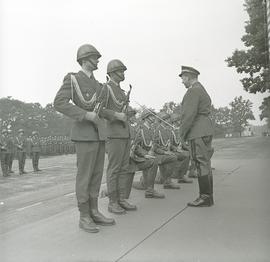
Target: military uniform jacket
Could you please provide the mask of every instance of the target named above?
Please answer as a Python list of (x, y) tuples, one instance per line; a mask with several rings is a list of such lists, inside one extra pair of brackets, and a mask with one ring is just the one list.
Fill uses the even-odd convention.
[(139, 130), (138, 126), (132, 126), (130, 127), (131, 141), (131, 148), (130, 157), (133, 161), (138, 162), (143, 162), (147, 160), (143, 157), (148, 153), (140, 146), (141, 137), (140, 136), (140, 128)]
[(181, 137), (184, 141), (205, 136), (213, 135), (214, 131), (212, 122), (209, 116), (211, 108), (211, 101), (210, 97), (204, 88), (199, 82), (195, 82), (191, 87), (189, 87), (183, 99), (182, 104), (180, 134)]
[[(124, 90), (123, 90), (117, 85), (114, 82), (110, 81), (107, 84), (107, 92), (108, 92), (106, 104), (105, 108), (111, 111), (116, 112), (122, 112), (124, 106), (127, 98), (126, 97)], [(124, 139), (130, 138), (130, 124), (128, 121), (124, 123), (125, 122), (123, 122), (113, 118), (106, 121), (107, 127), (107, 134), (108, 138), (126, 138)]]
[(30, 143), (30, 152), (40, 152), (41, 150), (41, 143), (39, 138), (31, 138)]
[(156, 127), (155, 132), (155, 134), (157, 143), (157, 147), (164, 152), (162, 152), (163, 155), (165, 151), (167, 151), (170, 141), (170, 130), (162, 124), (160, 124)]
[[(106, 139), (105, 126), (105, 122), (103, 118), (97, 126), (90, 121), (84, 119), (85, 114), (89, 111), (89, 112), (93, 112), (96, 104), (97, 98), (102, 91), (102, 86), (94, 77), (90, 78), (82, 71), (77, 72), (79, 73), (70, 73), (65, 76), (63, 83), (54, 100), (54, 106), (56, 110), (75, 120), (71, 132), (71, 141), (101, 141)], [(110, 118), (110, 112), (104, 111), (103, 116)], [(73, 103), (70, 102), (71, 99)]]
[(0, 148), (2, 153), (12, 153), (12, 148), (13, 144), (12, 139), (7, 136), (1, 135), (0, 140)]
[(17, 149), (18, 152), (26, 152), (27, 150), (27, 140), (25, 136), (19, 137), (21, 136), (19, 136), (15, 138), (15, 145)]
[(159, 154), (164, 154), (164, 150), (162, 150), (158, 144), (159, 140), (158, 132), (155, 132), (155, 130), (153, 127), (149, 127), (145, 124), (142, 124), (140, 127), (140, 132), (138, 140), (138, 142), (141, 147), (145, 152), (147, 155), (150, 150), (154, 152), (152, 153)]
[(169, 137), (170, 145), (170, 150), (174, 152), (176, 152), (178, 148), (178, 147), (181, 143), (180, 144), (179, 133), (180, 130), (178, 128), (176, 129), (172, 129), (174, 128), (170, 129), (170, 139)]

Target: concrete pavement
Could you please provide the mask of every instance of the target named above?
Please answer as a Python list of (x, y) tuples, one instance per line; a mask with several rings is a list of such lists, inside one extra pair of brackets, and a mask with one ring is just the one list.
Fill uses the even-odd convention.
[(215, 206), (207, 208), (196, 208), (186, 207), (186, 203), (197, 196), (197, 183), (182, 185), (180, 190), (164, 190), (167, 199), (157, 200), (145, 199), (142, 191), (132, 190), (131, 201), (138, 205), (138, 211), (118, 216), (109, 214), (106, 209), (108, 200), (104, 198), (100, 199), (100, 208), (106, 215), (116, 218), (117, 224), (113, 227), (102, 227), (99, 234), (89, 234), (82, 231), (78, 228), (78, 213), (75, 207), (39, 221), (22, 226), (14, 230), (0, 235), (0, 261), (30, 261), (131, 261), (256, 261), (269, 261), (270, 253), (270, 206), (268, 202), (270, 193), (270, 160), (270, 144), (269, 139), (258, 139), (243, 140), (232, 147), (218, 149), (212, 162), (215, 168), (214, 175)]

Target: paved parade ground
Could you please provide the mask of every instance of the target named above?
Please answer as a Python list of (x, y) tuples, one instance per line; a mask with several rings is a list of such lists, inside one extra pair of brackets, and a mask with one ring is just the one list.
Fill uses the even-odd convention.
[[(0, 262), (12, 261), (25, 262), (52, 262), (121, 261), (197, 261), (238, 261), (270, 261), (270, 157), (270, 137), (247, 137), (245, 138), (220, 139), (214, 140), (215, 152), (212, 163), (214, 170), (214, 181), (215, 205), (207, 208), (194, 208), (185, 206), (187, 202), (197, 197), (198, 187), (196, 179), (192, 184), (181, 184), (181, 190), (165, 190), (158, 185), (159, 190), (166, 194), (166, 198), (161, 200), (151, 199), (145, 199), (142, 191), (132, 190), (131, 202), (137, 205), (138, 211), (129, 212), (125, 215), (112, 215), (107, 212), (108, 198), (100, 198), (100, 209), (107, 215), (115, 218), (117, 225), (109, 227), (101, 227), (99, 234), (89, 234), (79, 229), (78, 224), (79, 212), (77, 211), (74, 187), (76, 159), (74, 155), (69, 155), (46, 158), (41, 158), (40, 167), (44, 171), (37, 173), (30, 172), (22, 176), (18, 176), (17, 163), (13, 163), (15, 174), (8, 178), (0, 177)], [(31, 172), (31, 162), (27, 159), (26, 170)], [(106, 186), (104, 178), (102, 188)]]

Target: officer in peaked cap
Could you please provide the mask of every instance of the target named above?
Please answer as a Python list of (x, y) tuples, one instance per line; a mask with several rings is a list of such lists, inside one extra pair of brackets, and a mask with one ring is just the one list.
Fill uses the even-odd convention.
[(211, 165), (212, 147), (212, 139), (214, 132), (213, 125), (209, 116), (211, 108), (211, 99), (206, 90), (198, 80), (199, 71), (189, 66), (182, 66), (182, 72), (178, 75), (182, 78), (182, 82), (187, 89), (182, 101), (181, 120), (181, 124), (180, 135), (183, 141), (188, 141), (191, 149), (191, 157), (195, 162), (198, 173), (199, 191), (199, 196), (195, 201), (188, 203), (189, 206), (196, 207), (213, 206), (213, 185)]
[(179, 77), (182, 77), (184, 73), (185, 74), (191, 74), (195, 76), (197, 76), (201, 73), (200, 72), (192, 67), (186, 66), (182, 66), (182, 69), (180, 75), (179, 73)]
[[(108, 118), (113, 117), (113, 112), (107, 111), (100, 106), (103, 103), (103, 85), (96, 80), (93, 73), (98, 67), (99, 59), (101, 55), (97, 49), (91, 44), (85, 44), (80, 46), (77, 52), (77, 61), (82, 69), (77, 73), (68, 73), (65, 77), (63, 83), (54, 100), (54, 106), (56, 110), (75, 120), (71, 132), (71, 140), (75, 143), (77, 159), (76, 194), (80, 216), (79, 227), (85, 231), (95, 233), (99, 231), (97, 224), (104, 225), (115, 225), (114, 219), (105, 217), (98, 209), (98, 197), (103, 173), (105, 153), (105, 139), (106, 139), (104, 118)], [(104, 99), (106, 102), (106, 97)]]

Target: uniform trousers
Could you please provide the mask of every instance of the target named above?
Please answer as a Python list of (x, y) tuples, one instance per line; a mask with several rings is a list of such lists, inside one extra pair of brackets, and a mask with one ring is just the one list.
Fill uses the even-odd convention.
[(175, 169), (173, 173), (173, 178), (181, 179), (182, 178), (186, 175), (187, 172), (189, 167), (190, 157), (180, 152), (174, 152), (175, 156), (177, 157), (177, 161), (175, 163)]
[(38, 152), (33, 152), (31, 153), (32, 157), (32, 163), (34, 170), (38, 169), (38, 165), (40, 156), (40, 152), (36, 151)]
[(25, 152), (18, 150), (17, 154), (19, 167), (19, 171), (21, 174), (24, 170), (26, 157), (26, 152)]
[(105, 141), (76, 141), (75, 143), (77, 158), (77, 168), (76, 183), (75, 187), (76, 191), (76, 195), (79, 208), (81, 204), (88, 202), (90, 198), (96, 198), (98, 197), (102, 179), (104, 163), (105, 151)]
[(177, 157), (174, 155), (157, 155), (159, 154), (155, 155), (157, 163), (159, 167), (159, 171), (160, 171), (159, 177), (156, 178), (157, 181), (163, 183), (170, 182), (170, 179), (173, 173), (173, 171), (175, 167), (175, 162), (177, 161)]
[(211, 158), (213, 154), (212, 141), (212, 136), (203, 136), (205, 137), (201, 137), (193, 139), (189, 141), (191, 153), (191, 156), (195, 163), (196, 168), (198, 173), (198, 178), (200, 195), (212, 195), (213, 193), (213, 181), (211, 165)]
[(8, 170), (9, 172), (8, 167), (10, 154), (8, 153), (6, 153), (2, 151), (1, 154), (1, 167), (3, 175), (3, 176), (7, 176), (8, 174)]
[(131, 147), (129, 138), (125, 139), (112, 138), (108, 140), (107, 144), (108, 158), (107, 177), (107, 184), (109, 197), (117, 192), (119, 198), (119, 190), (125, 190), (126, 179), (126, 175), (129, 171), (130, 146)]
[(145, 161), (141, 162), (137, 162), (132, 159), (130, 159), (130, 165), (129, 169), (130, 171), (126, 176), (126, 198), (129, 198), (135, 173), (137, 171), (142, 171), (143, 173), (143, 177), (145, 182), (145, 186), (149, 188), (154, 188), (154, 183), (157, 172), (158, 166), (155, 160), (153, 159), (145, 159)]

